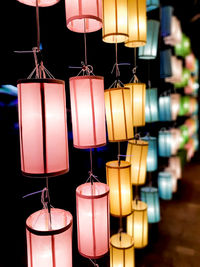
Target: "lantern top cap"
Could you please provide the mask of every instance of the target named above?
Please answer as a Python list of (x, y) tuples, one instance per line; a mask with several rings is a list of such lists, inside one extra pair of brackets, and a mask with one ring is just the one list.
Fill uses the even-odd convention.
[(130, 90), (130, 88), (128, 87), (117, 87), (115, 88), (110, 88), (105, 90), (105, 92), (113, 91), (122, 90)]
[(133, 212), (136, 211), (143, 211), (147, 210), (147, 204), (145, 202), (139, 201), (134, 200), (133, 202), (132, 200), (132, 206)]
[(103, 183), (98, 182), (94, 182), (92, 183), (85, 183), (81, 185), (76, 188), (76, 195), (82, 198), (89, 199), (96, 199), (101, 198), (109, 194), (109, 186)]
[(86, 79), (90, 79), (94, 80), (97, 79), (104, 80), (104, 77), (102, 76), (88, 75), (84, 75), (82, 76), (78, 76), (70, 77), (69, 80), (75, 80)]
[(166, 171), (163, 171), (158, 173), (159, 178), (171, 178), (171, 173)]
[(142, 187), (141, 190), (142, 192), (149, 193), (157, 193), (158, 191), (158, 189), (154, 187)]
[(130, 141), (129, 139), (128, 144), (132, 145), (141, 146), (148, 146), (148, 142), (140, 139), (139, 140), (135, 139), (131, 140)]
[(133, 83), (134, 82), (125, 84), (126, 87), (135, 86), (136, 85), (140, 85), (141, 87), (141, 85), (146, 87), (146, 84), (144, 83), (139, 83), (141, 82)]
[(57, 79), (43, 78), (45, 79), (19, 79), (17, 82), (17, 84), (28, 83), (52, 83), (61, 84), (65, 84), (65, 81)]
[(126, 161), (121, 160), (120, 162), (120, 166), (119, 163), (116, 159), (116, 161), (111, 161), (106, 163), (106, 167), (116, 169), (129, 168), (131, 167), (131, 163)]
[(134, 242), (132, 237), (126, 233), (121, 232), (121, 233), (116, 234), (114, 235), (110, 238), (110, 242), (112, 246), (118, 249), (126, 249), (130, 248), (134, 246)]

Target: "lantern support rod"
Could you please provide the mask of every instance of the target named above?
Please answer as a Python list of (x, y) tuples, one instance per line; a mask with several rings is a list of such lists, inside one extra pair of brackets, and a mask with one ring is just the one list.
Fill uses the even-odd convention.
[(44, 200), (46, 204), (47, 210), (48, 208), (49, 218), (49, 229), (52, 229), (52, 225), (51, 212), (51, 206), (50, 201), (49, 188), (48, 177), (46, 177), (46, 191), (45, 200)]
[(118, 164), (120, 167), (120, 142), (118, 142), (118, 157), (117, 155), (118, 159)]
[(152, 187), (152, 176), (151, 172), (148, 172), (149, 180), (149, 186)]
[(96, 259), (93, 260), (89, 258), (90, 262), (95, 266), (98, 267), (100, 266), (96, 263)]

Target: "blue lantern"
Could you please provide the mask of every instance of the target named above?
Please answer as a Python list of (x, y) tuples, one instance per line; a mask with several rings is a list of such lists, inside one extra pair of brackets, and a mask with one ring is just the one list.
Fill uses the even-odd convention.
[(143, 46), (139, 47), (138, 55), (139, 59), (146, 59), (150, 60), (151, 59), (155, 59), (157, 55), (158, 39), (159, 34), (159, 30), (160, 22), (155, 20), (148, 20), (147, 23), (147, 41), (145, 46)]
[(161, 35), (162, 37), (169, 36), (171, 33), (171, 27), (173, 11), (173, 7), (171, 6), (165, 6), (161, 8)]
[(161, 199), (168, 200), (172, 199), (172, 192), (173, 186), (171, 174), (168, 172), (159, 172), (158, 175), (158, 185), (159, 195)]
[(160, 157), (170, 157), (172, 153), (171, 150), (171, 144), (172, 136), (170, 131), (162, 130), (159, 131), (158, 140), (158, 153)]
[(172, 120), (171, 109), (171, 97), (169, 96), (160, 96), (159, 99), (159, 120), (162, 121), (170, 121)]
[(147, 0), (146, 3), (147, 8), (147, 12), (149, 12), (150, 11), (158, 8), (160, 3), (159, 4), (159, 0)]
[(149, 123), (158, 121), (158, 103), (157, 88), (153, 88), (151, 89), (147, 89), (146, 92), (146, 96), (145, 113), (145, 121)]
[(164, 78), (171, 77), (172, 75), (172, 71), (171, 58), (172, 54), (171, 49), (168, 49), (160, 51), (160, 78)]
[(142, 140), (144, 140), (148, 142), (148, 146), (147, 163), (147, 171), (150, 172), (156, 171), (158, 167), (158, 163), (157, 146), (157, 139), (156, 137), (146, 136), (147, 137), (143, 137)]
[(159, 198), (158, 189), (154, 187), (142, 187), (141, 190), (141, 200), (147, 204), (148, 222), (151, 223), (158, 223), (160, 220), (160, 205)]

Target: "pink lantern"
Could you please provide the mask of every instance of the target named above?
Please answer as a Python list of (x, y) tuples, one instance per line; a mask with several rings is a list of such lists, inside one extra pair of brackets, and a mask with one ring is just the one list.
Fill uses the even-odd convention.
[(170, 95), (171, 101), (171, 113), (172, 119), (174, 122), (177, 118), (180, 106), (180, 94), (178, 94), (174, 93), (176, 94), (172, 94)]
[(181, 139), (181, 132), (179, 128), (172, 128), (170, 131), (172, 137), (171, 140), (171, 151), (172, 155), (176, 155), (178, 151), (179, 147), (180, 149)]
[(105, 184), (97, 182), (92, 183), (87, 183), (80, 185), (76, 190), (76, 197), (77, 219), (77, 225), (78, 247), (79, 253), (83, 256), (87, 258), (96, 259), (101, 257), (109, 251), (110, 228), (109, 199), (109, 187)]
[(29, 216), (26, 222), (27, 251), (28, 257), (28, 267), (72, 267), (72, 215), (68, 212), (64, 210), (52, 208), (51, 211), (51, 221), (47, 209), (43, 209), (36, 212)]
[(194, 78), (193, 77), (189, 77), (189, 80), (187, 86), (184, 87), (184, 93), (188, 95), (189, 93), (189, 95), (193, 93), (194, 92), (195, 82)]
[(71, 112), (72, 118), (73, 140), (74, 147), (82, 149), (99, 147), (106, 145), (106, 137), (105, 116), (104, 93), (104, 81), (103, 77), (95, 76), (77, 76), (75, 77), (71, 77), (69, 81), (70, 85)]
[(172, 16), (171, 23), (171, 34), (165, 37), (164, 38), (164, 42), (167, 46), (168, 45), (174, 46), (181, 43), (182, 37), (182, 33), (181, 24), (179, 20), (176, 18), (178, 17)]
[(64, 81), (52, 79), (27, 79), (18, 81), (18, 111), (19, 115), (20, 137), (21, 161), (21, 166), (22, 172), (25, 176), (38, 177), (47, 177), (59, 175), (65, 173), (69, 170), (68, 153), (68, 145), (66, 113), (66, 108), (65, 85)]
[[(38, 6), (41, 7), (46, 7), (51, 6), (56, 4), (61, 0), (38, 0)], [(23, 4), (25, 4), (31, 6), (36, 6), (36, 0), (16, 0), (22, 3)]]
[(191, 53), (185, 57), (185, 64), (186, 68), (193, 72), (195, 69), (195, 61), (196, 59), (193, 53)]
[(182, 173), (181, 161), (180, 157), (176, 156), (172, 156), (174, 157), (170, 157), (169, 160), (169, 168), (171, 168), (174, 172), (175, 170), (176, 177), (177, 179), (181, 179)]
[(168, 82), (172, 83), (172, 84), (176, 83), (180, 83), (182, 79), (182, 74), (183, 64), (181, 59), (179, 59), (175, 56), (171, 56), (171, 60), (172, 72), (172, 76), (170, 77), (165, 78), (165, 81)]
[(100, 0), (69, 0), (65, 0), (66, 14), (67, 26), (69, 30), (76, 32), (83, 33), (87, 33), (97, 31), (101, 29), (102, 27), (102, 1)]

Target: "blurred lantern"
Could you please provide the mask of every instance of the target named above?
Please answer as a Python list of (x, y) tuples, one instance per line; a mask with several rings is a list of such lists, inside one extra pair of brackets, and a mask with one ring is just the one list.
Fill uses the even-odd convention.
[(195, 152), (199, 150), (199, 140), (198, 135), (196, 132), (192, 137), (194, 141), (194, 148)]
[(189, 111), (189, 107), (190, 97), (188, 96), (182, 96), (180, 99), (180, 106), (178, 115), (181, 116), (182, 116), (186, 115)]
[(144, 46), (146, 43), (146, 34), (147, 29), (146, 22), (146, 0), (127, 0), (128, 4), (128, 39), (129, 40), (125, 41), (125, 46), (130, 47), (135, 47)]
[(22, 173), (26, 176), (37, 177), (47, 177), (59, 175), (66, 173), (69, 169), (68, 154), (68, 144), (67, 131), (66, 110), (65, 85), (64, 81), (52, 79), (27, 79), (18, 81), (18, 100), (19, 104), (18, 107), (20, 131), (21, 166)]
[(141, 190), (141, 200), (147, 204), (147, 205), (148, 223), (158, 223), (160, 220), (160, 204), (159, 200), (158, 189), (154, 187), (142, 187)]
[(164, 169), (164, 171), (171, 174), (172, 184), (172, 193), (176, 193), (177, 191), (178, 184), (177, 181), (176, 173), (173, 169), (168, 166), (168, 167)]
[(102, 27), (102, 1), (100, 0), (93, 1), (91, 0), (74, 0), (76, 1), (65, 0), (66, 17), (68, 29), (74, 32), (85, 33), (94, 32), (100, 30)]
[(147, 8), (147, 12), (155, 9), (159, 8), (160, 5), (159, 0), (147, 0), (146, 2)]
[(121, 267), (125, 266), (134, 267), (135, 265), (134, 245), (134, 242), (132, 237), (125, 233), (120, 233), (113, 235), (110, 240), (110, 267)]
[(28, 258), (28, 267), (42, 267), (46, 266), (67, 267), (72, 267), (72, 215), (68, 212), (64, 210), (53, 208), (51, 208), (51, 218), (50, 220), (48, 209), (43, 209), (36, 212), (30, 215), (26, 221), (27, 252)]
[(159, 172), (158, 175), (158, 185), (159, 195), (161, 199), (168, 200), (172, 199), (172, 186), (173, 186), (171, 174), (167, 172)]
[(188, 128), (188, 133), (190, 137), (194, 134), (196, 129), (195, 128), (195, 121), (192, 117), (190, 118), (189, 118), (185, 121), (184, 126), (185, 124)]
[(171, 6), (164, 6), (162, 7), (161, 8), (161, 36), (163, 37), (171, 35), (171, 27), (173, 11), (173, 7)]
[(195, 57), (195, 62), (194, 71), (192, 71), (192, 74), (197, 81), (199, 77), (199, 60), (196, 58)]
[(177, 154), (178, 157), (180, 157), (182, 169), (183, 169), (186, 163), (186, 160), (187, 154), (186, 150), (182, 148), (182, 149), (179, 150)]
[(188, 85), (191, 74), (189, 70), (187, 68), (183, 68), (182, 73), (182, 75), (181, 82), (173, 84), (175, 85), (175, 88), (180, 88), (184, 87)]
[(176, 128), (172, 128), (170, 129), (171, 137), (171, 153), (172, 155), (176, 155), (177, 152), (180, 146), (181, 140), (181, 133), (180, 129)]
[(172, 139), (171, 132), (166, 130), (161, 130), (159, 131), (158, 140), (158, 153), (160, 157), (170, 157), (171, 155), (171, 141)]
[(127, 15), (128, 9), (128, 0), (115, 1), (111, 0), (103, 0), (103, 41), (107, 43), (119, 43), (127, 41), (129, 36), (128, 33), (128, 13)]
[(182, 37), (182, 33), (180, 21), (174, 16), (172, 16), (171, 21), (171, 30), (169, 35), (164, 37), (164, 42), (167, 46), (168, 45), (174, 46), (181, 43)]
[(158, 121), (158, 103), (157, 88), (153, 88), (151, 89), (147, 89), (146, 92), (146, 97), (145, 114), (145, 122), (147, 122), (149, 123)]
[(171, 57), (171, 49), (168, 49), (160, 51), (160, 78), (164, 78), (171, 77), (172, 75)]
[(198, 103), (197, 98), (191, 97), (190, 96), (189, 105), (189, 110), (188, 115), (197, 115), (198, 113)]
[(110, 212), (112, 216), (120, 217), (129, 215), (132, 211), (131, 200), (132, 202), (132, 194), (131, 173), (131, 166), (129, 162), (124, 161), (120, 161), (120, 165), (118, 161), (111, 161), (106, 163), (106, 174), (107, 184), (109, 185), (110, 191)]
[(159, 120), (162, 121), (170, 121), (172, 120), (171, 107), (171, 97), (168, 95), (164, 95), (159, 97)]
[(157, 145), (157, 138), (155, 137), (147, 136), (141, 139), (148, 142), (148, 146), (147, 163), (147, 170), (148, 172), (152, 172), (156, 170), (157, 170), (158, 166)]
[(141, 47), (139, 47), (138, 55), (139, 59), (146, 59), (150, 60), (151, 59), (155, 59), (157, 55), (158, 39), (159, 34), (159, 30), (160, 22), (155, 20), (148, 20), (147, 25), (147, 41), (145, 46)]
[(180, 83), (182, 80), (183, 65), (182, 60), (175, 57), (176, 56), (171, 56), (171, 62), (172, 72), (172, 76), (170, 77), (165, 78), (165, 81), (168, 82), (172, 83), (172, 84), (176, 83)]
[(133, 237), (134, 243), (134, 247), (137, 248), (141, 248), (145, 247), (148, 243), (148, 227), (147, 208), (147, 204), (141, 201), (135, 200), (132, 203), (132, 205), (133, 211), (131, 215), (127, 216), (127, 233)]
[(188, 142), (189, 138), (189, 130), (187, 125), (183, 125), (179, 127), (181, 132), (181, 139), (180, 148), (183, 148), (186, 143)]
[(133, 185), (141, 185), (145, 183), (146, 179), (147, 158), (148, 148), (148, 142), (141, 140), (129, 140), (128, 143), (126, 157), (126, 161), (130, 162), (131, 164), (131, 180)]
[(195, 57), (193, 53), (191, 53), (185, 57), (185, 64), (186, 68), (190, 70), (192, 72), (194, 72), (195, 68)]
[(175, 173), (177, 179), (181, 179), (182, 174), (182, 170), (180, 157), (176, 156), (172, 156), (174, 157), (170, 157), (169, 160), (169, 166)]
[(146, 94), (146, 85), (143, 83), (128, 83), (130, 84), (126, 84), (125, 86), (130, 88), (131, 106), (132, 112), (133, 126), (144, 126), (145, 124), (145, 112)]
[(133, 127), (131, 109), (130, 92), (129, 88), (122, 88), (118, 87), (120, 88), (113, 88), (105, 90), (105, 97), (106, 117), (107, 121), (108, 139), (110, 142), (114, 142), (125, 141), (133, 138)]
[(81, 185), (77, 187), (76, 192), (76, 199), (77, 221), (77, 227), (78, 247), (79, 253), (83, 256), (87, 258), (94, 259), (101, 257), (109, 251), (110, 227), (109, 201), (109, 187), (105, 184), (98, 182), (92, 183), (86, 183)]
[(190, 76), (188, 82), (187, 86), (184, 87), (184, 93), (188, 95), (193, 94), (195, 85), (194, 86), (195, 82), (194, 77)]
[(170, 100), (171, 104), (171, 116), (173, 121), (175, 121), (177, 118), (179, 112), (180, 106), (180, 96), (181, 98), (180, 94), (175, 93), (170, 95), (171, 101)]
[[(38, 0), (38, 6), (41, 7), (46, 7), (51, 6), (56, 4), (61, 0)], [(31, 6), (36, 6), (36, 4), (37, 0), (16, 0), (23, 4), (25, 4)]]
[(185, 144), (184, 148), (186, 149), (187, 153), (187, 161), (190, 161), (192, 157), (193, 157), (195, 152), (194, 145), (194, 140), (191, 138), (190, 138), (187, 143), (188, 144)]
[(178, 56), (184, 57), (188, 55), (189, 53), (190, 55), (191, 49), (191, 43), (190, 38), (183, 33), (182, 34), (181, 43), (180, 43), (176, 45), (175, 46), (175, 54)]
[(72, 116), (73, 141), (74, 147), (82, 149), (103, 146), (106, 144), (106, 134), (105, 117), (104, 94), (104, 81), (103, 77), (97, 76), (77, 76), (75, 77), (71, 77), (69, 81), (70, 85), (71, 114)]

